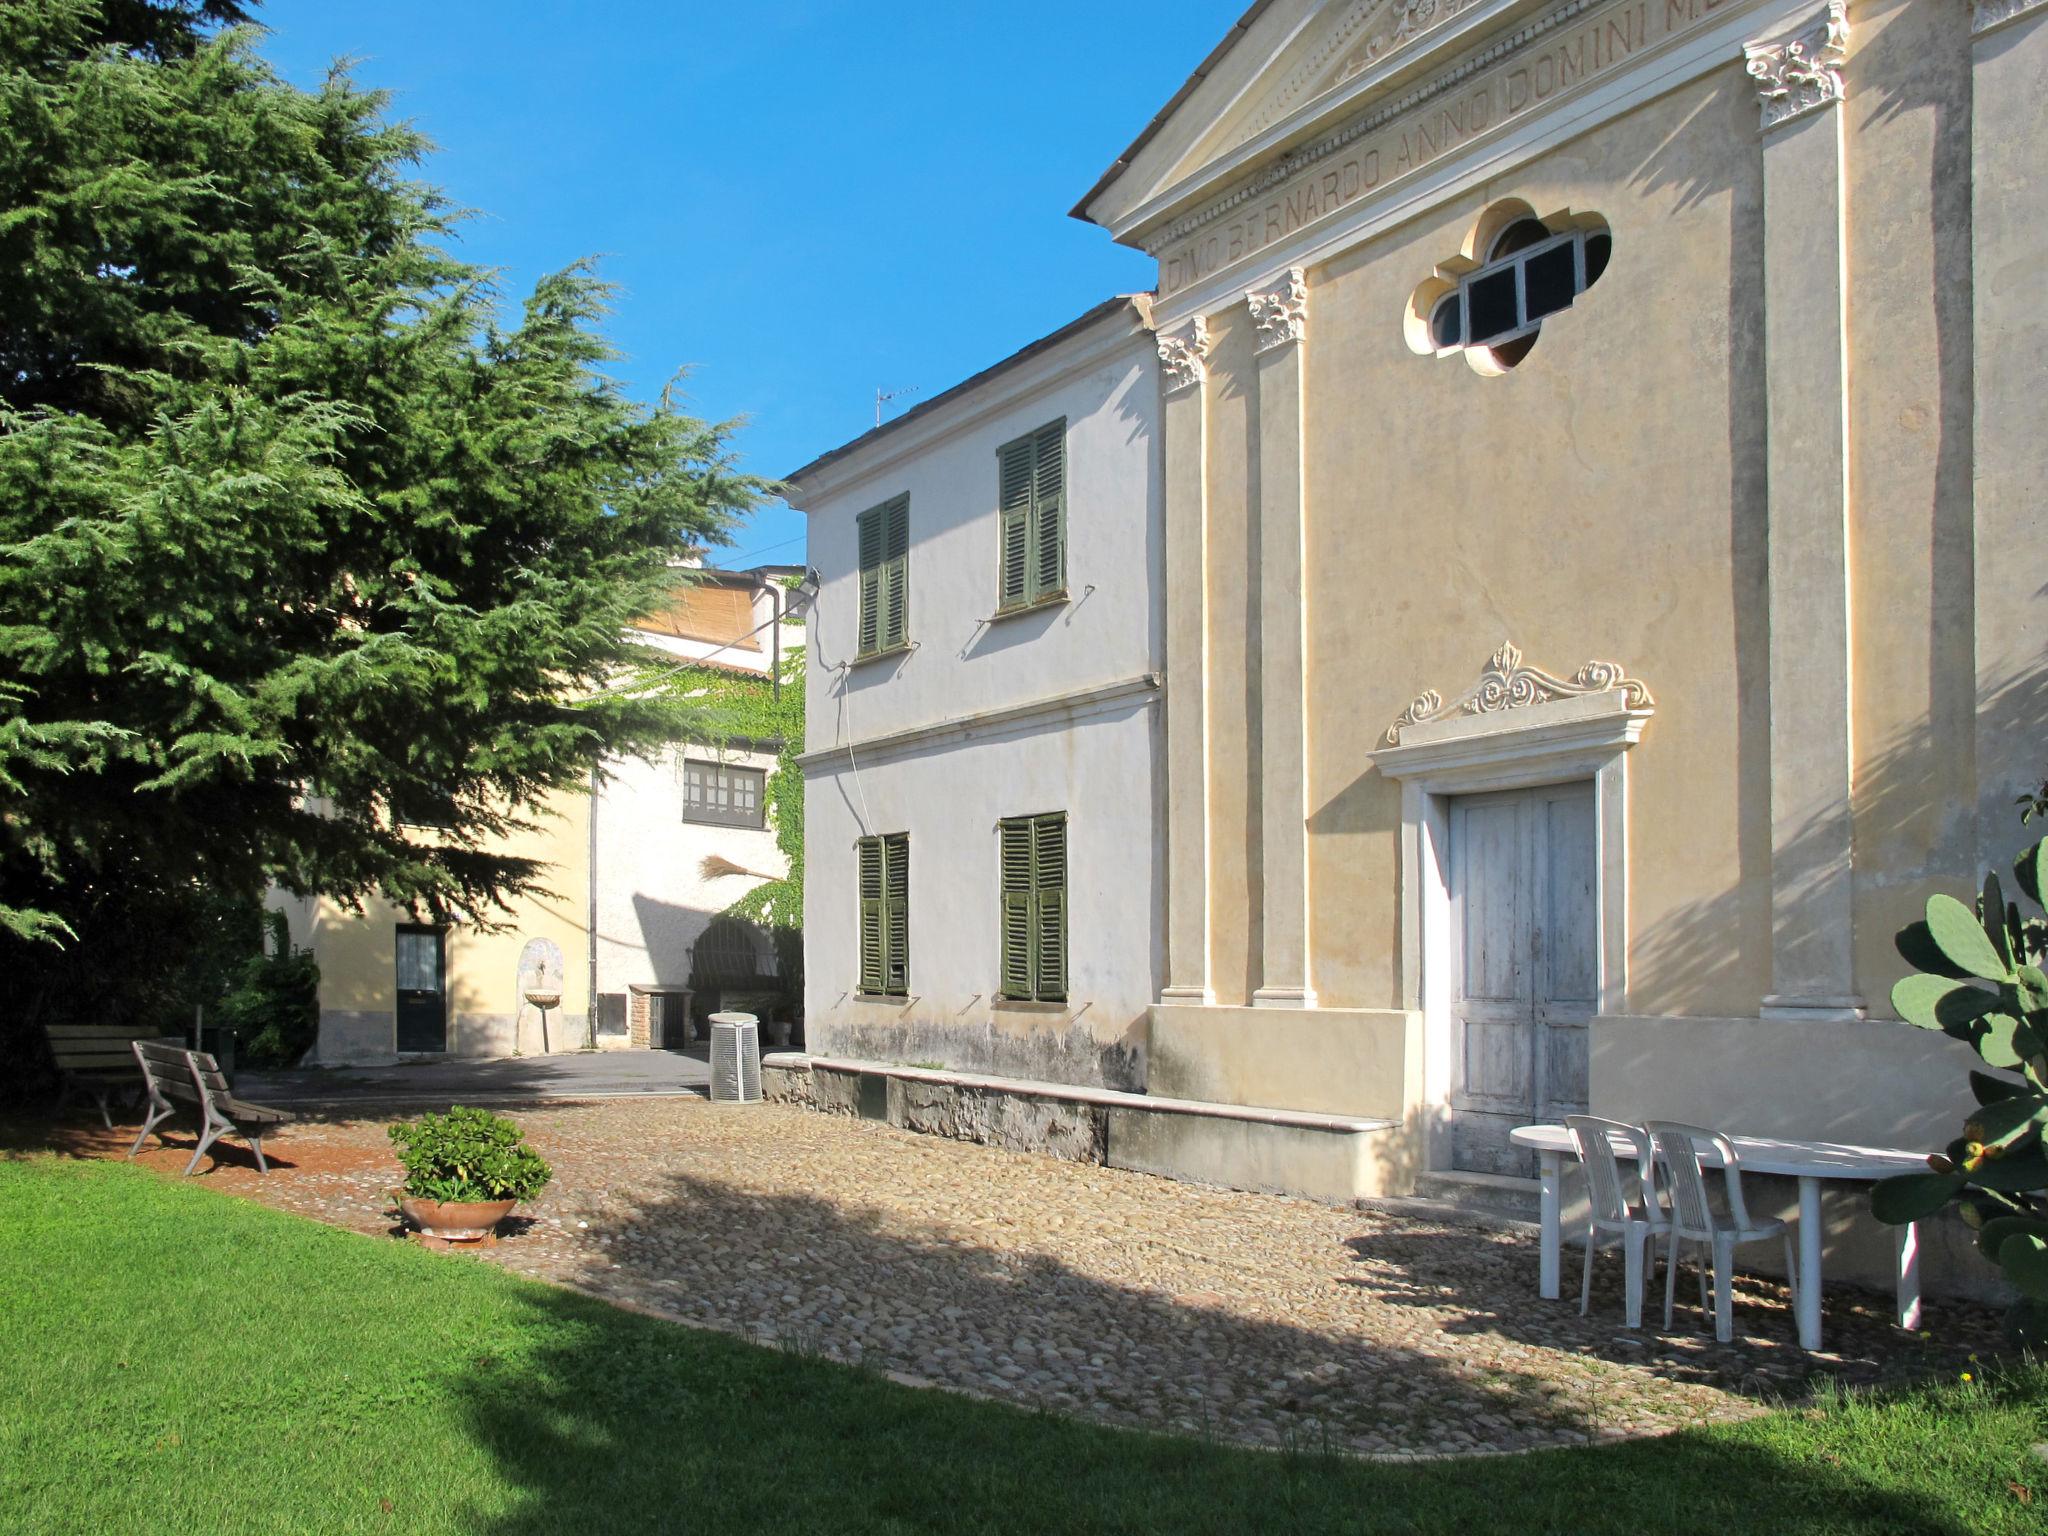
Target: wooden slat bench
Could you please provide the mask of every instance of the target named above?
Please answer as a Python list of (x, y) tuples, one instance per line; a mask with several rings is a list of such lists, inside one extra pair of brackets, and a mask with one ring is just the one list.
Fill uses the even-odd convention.
[[(137, 1091), (133, 1045), (138, 1040), (159, 1040), (154, 1028), (136, 1025), (74, 1024), (53, 1023), (45, 1026), (47, 1040), (60, 1076), (59, 1113), (75, 1092), (90, 1096), (98, 1107), (105, 1125), (112, 1129), (109, 1101)], [(176, 1040), (162, 1040), (163, 1044), (174, 1045)]]
[(185, 1173), (190, 1176), (215, 1139), (231, 1131), (247, 1140), (261, 1173), (268, 1171), (262, 1145), (264, 1134), (293, 1118), (287, 1112), (235, 1099), (211, 1054), (188, 1050), (171, 1043), (137, 1040), (132, 1048), (135, 1061), (140, 1065), (149, 1096), (149, 1113), (128, 1155), (133, 1158), (153, 1131), (164, 1141), (158, 1126), (177, 1112), (178, 1103), (195, 1107), (201, 1116), (200, 1139)]

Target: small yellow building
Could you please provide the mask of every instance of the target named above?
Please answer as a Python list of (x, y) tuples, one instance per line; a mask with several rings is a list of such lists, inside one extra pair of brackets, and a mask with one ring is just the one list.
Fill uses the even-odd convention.
[[(319, 1065), (389, 1061), (406, 1054), (503, 1056), (580, 1048), (588, 1038), (590, 796), (568, 793), (554, 796), (533, 830), (508, 839), (505, 852), (547, 862), (550, 893), (513, 900), (492, 932), (467, 925), (437, 928), (381, 898), (373, 898), (360, 913), (330, 899), (278, 899), (290, 918), (294, 943), (313, 951), (320, 967), (320, 1027), (317, 1057)], [(544, 1014), (522, 997), (521, 958), (533, 940), (551, 941), (559, 951), (564, 987), (559, 1005)]]
[[(658, 994), (688, 1004), (696, 941), (714, 917), (747, 888), (744, 880), (707, 878), (703, 861), (713, 855), (758, 878), (785, 871), (763, 794), (775, 744), (747, 743), (723, 748), (676, 746), (651, 761), (613, 759), (592, 792), (557, 792), (501, 850), (543, 864), (542, 893), (516, 898), (490, 924), (438, 927), (379, 897), (358, 911), (330, 899), (272, 898), (288, 915), (294, 943), (313, 952), (320, 969), (319, 1065), (389, 1062), (411, 1055), (504, 1056), (650, 1044), (645, 1006), (636, 1018), (631, 998)], [(650, 651), (699, 667), (765, 677), (804, 638), (802, 625), (788, 616), (781, 580), (794, 573), (786, 566), (739, 572), (696, 571), (632, 635)], [(773, 970), (773, 954), (763, 942), (761, 968)], [(530, 999), (556, 998), (544, 1011)]]

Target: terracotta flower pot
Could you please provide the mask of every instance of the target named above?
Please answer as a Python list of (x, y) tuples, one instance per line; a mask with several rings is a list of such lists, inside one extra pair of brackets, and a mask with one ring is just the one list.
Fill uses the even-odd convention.
[(443, 1202), (405, 1196), (400, 1203), (402, 1213), (423, 1235), (453, 1242), (481, 1242), (514, 1210), (515, 1200)]

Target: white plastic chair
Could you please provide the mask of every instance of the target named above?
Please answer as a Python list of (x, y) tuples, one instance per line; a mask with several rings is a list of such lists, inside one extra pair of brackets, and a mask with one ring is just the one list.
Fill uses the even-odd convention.
[[(1777, 1218), (1753, 1219), (1747, 1211), (1742, 1192), (1739, 1161), (1732, 1140), (1722, 1132), (1678, 1123), (1653, 1121), (1647, 1126), (1659, 1166), (1663, 1169), (1671, 1200), (1664, 1325), (1668, 1331), (1672, 1325), (1677, 1261), (1682, 1243), (1694, 1242), (1711, 1251), (1715, 1336), (1723, 1344), (1732, 1340), (1732, 1284), (1736, 1246), (1782, 1236), (1788, 1286), (1797, 1294), (1794, 1245), (1787, 1222)], [(1713, 1208), (1697, 1150), (1700, 1142), (1712, 1146), (1722, 1159), (1727, 1207), (1725, 1214)], [(1702, 1270), (1702, 1312), (1706, 1311), (1706, 1275)]]
[[(1653, 1146), (1641, 1127), (1588, 1115), (1567, 1115), (1565, 1123), (1586, 1174), (1591, 1215), (1586, 1241), (1581, 1297), (1581, 1315), (1588, 1313), (1595, 1248), (1619, 1241), (1625, 1250), (1625, 1321), (1628, 1328), (1640, 1328), (1645, 1281), (1645, 1249), (1654, 1265), (1653, 1237), (1670, 1231), (1670, 1218), (1661, 1210), (1655, 1188)], [(1628, 1175), (1623, 1175), (1611, 1138), (1624, 1137), (1636, 1150), (1636, 1168)]]

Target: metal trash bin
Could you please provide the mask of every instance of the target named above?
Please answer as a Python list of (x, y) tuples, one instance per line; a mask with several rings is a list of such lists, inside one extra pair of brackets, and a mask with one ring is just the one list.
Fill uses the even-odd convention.
[(715, 1013), (710, 1016), (711, 1034), (710, 1059), (710, 1097), (713, 1103), (753, 1103), (762, 1101), (761, 1067), (758, 1022), (754, 1015), (746, 1013)]

